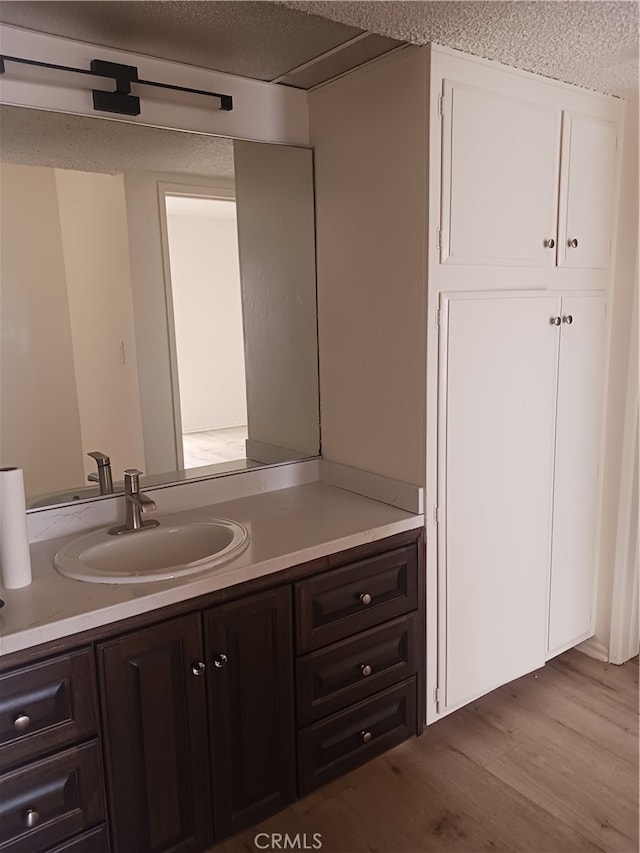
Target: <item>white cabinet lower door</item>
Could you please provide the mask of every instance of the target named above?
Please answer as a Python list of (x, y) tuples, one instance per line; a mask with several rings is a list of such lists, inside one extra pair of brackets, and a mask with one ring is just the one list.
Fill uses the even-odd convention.
[(602, 408), (605, 325), (605, 297), (597, 294), (585, 296), (563, 296), (562, 302), (556, 431), (552, 550), (548, 650), (550, 656), (584, 639), (593, 632), (592, 617), (594, 586), (598, 469)]
[(552, 500), (553, 451), (559, 328), (550, 321), (559, 314), (560, 297), (536, 294), (451, 294), (442, 298), (439, 409), (439, 511), (438, 542), (440, 709), (457, 707), (545, 663)]

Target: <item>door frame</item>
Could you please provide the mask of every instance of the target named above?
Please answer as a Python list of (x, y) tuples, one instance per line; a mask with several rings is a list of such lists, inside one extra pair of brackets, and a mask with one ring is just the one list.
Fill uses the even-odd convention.
[(638, 654), (640, 641), (639, 634), (639, 563), (638, 504), (639, 424), (640, 393), (639, 388), (638, 343), (638, 291), (636, 287), (634, 295), (627, 382), (626, 406), (620, 470), (620, 485), (614, 569), (608, 658), (611, 663), (621, 664)]
[(182, 424), (176, 336), (169, 246), (167, 213), (165, 201), (167, 197), (183, 197), (236, 201), (235, 188), (220, 186), (205, 186), (159, 181), (158, 186), (158, 203), (160, 222), (163, 269), (169, 351), (172, 405), (175, 449), (178, 470), (184, 469), (184, 451), (182, 439)]

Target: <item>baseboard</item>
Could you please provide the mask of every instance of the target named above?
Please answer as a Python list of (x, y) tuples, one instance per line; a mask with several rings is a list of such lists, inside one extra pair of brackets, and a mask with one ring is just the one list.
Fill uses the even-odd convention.
[(608, 647), (594, 637), (592, 637), (575, 647), (577, 650), (595, 659), (606, 662), (609, 662), (609, 651)]

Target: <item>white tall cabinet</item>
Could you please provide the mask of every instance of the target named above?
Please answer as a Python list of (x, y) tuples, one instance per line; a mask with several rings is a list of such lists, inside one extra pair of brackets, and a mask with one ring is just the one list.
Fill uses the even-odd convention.
[(310, 96), (310, 127), (315, 153), (318, 291), (323, 454), (328, 459), (403, 482), (424, 486), (427, 551), (427, 723), (433, 722), (481, 694), (543, 664), (545, 660), (593, 633), (595, 556), (600, 512), (599, 472), (603, 380), (610, 318), (605, 312), (615, 257), (615, 222), (623, 101), (433, 45), (402, 49), (313, 91)]
[(621, 102), (435, 47), (431, 51), (431, 97), (429, 163), (429, 339), (427, 345), (427, 497), (434, 510), (428, 525), (428, 682), (428, 717), (431, 721), (544, 664), (547, 659), (593, 635), (604, 377), (607, 343), (606, 302), (611, 279), (622, 113)]
[(454, 708), (544, 664), (546, 657), (589, 636), (592, 619), (599, 441), (604, 345), (604, 297), (598, 294), (560, 295), (549, 292), (491, 292), (443, 294), (441, 298), (439, 511), (440, 667), (443, 676), (442, 704)]

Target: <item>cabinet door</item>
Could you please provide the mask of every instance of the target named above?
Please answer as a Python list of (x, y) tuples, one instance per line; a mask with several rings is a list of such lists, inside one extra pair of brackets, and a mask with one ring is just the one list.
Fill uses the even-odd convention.
[(565, 112), (563, 118), (562, 155), (562, 173), (559, 220), (559, 245), (558, 260), (560, 265), (571, 268), (587, 268), (604, 269), (608, 267), (610, 259), (617, 162), (617, 126), (611, 122)]
[(194, 665), (203, 660), (200, 616), (188, 615), (102, 644), (98, 647), (100, 679), (105, 730), (105, 747), (113, 845), (115, 853), (149, 853), (159, 851), (201, 851), (212, 841), (205, 677), (194, 674)]
[(439, 496), (440, 518), (438, 527), (440, 684), (445, 706), (451, 708), (471, 700), (544, 664), (547, 612), (556, 371), (559, 329), (549, 321), (559, 313), (559, 298), (545, 295), (459, 294), (443, 299), (439, 420)]
[(293, 657), (290, 589), (286, 587), (256, 595), (212, 609), (205, 614), (205, 637), (207, 662), (216, 837), (221, 838), (257, 822), (295, 799), (295, 762), (293, 697)]
[(592, 613), (594, 588), (598, 469), (601, 428), (605, 331), (605, 296), (573, 296), (562, 298), (562, 314), (564, 321), (561, 328), (556, 433), (552, 552), (548, 651), (550, 655), (584, 639), (592, 633)]
[(555, 263), (555, 248), (560, 140), (560, 111), (554, 108), (467, 85), (445, 81), (442, 162), (442, 261), (448, 264), (501, 265), (548, 267)]

